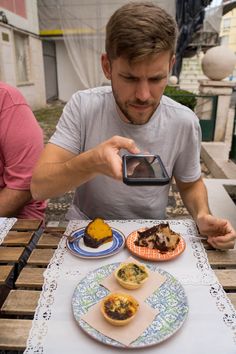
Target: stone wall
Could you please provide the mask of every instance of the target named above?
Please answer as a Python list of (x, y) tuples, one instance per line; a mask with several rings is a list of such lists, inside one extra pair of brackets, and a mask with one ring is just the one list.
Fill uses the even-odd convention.
[(184, 89), (193, 92), (198, 93), (199, 85), (198, 79), (207, 79), (207, 78), (203, 73), (201, 67), (201, 61), (203, 56), (203, 52), (198, 55), (193, 56), (195, 57), (189, 58), (184, 58), (183, 61), (182, 65), (182, 69), (179, 82), (181, 90), (182, 89)]

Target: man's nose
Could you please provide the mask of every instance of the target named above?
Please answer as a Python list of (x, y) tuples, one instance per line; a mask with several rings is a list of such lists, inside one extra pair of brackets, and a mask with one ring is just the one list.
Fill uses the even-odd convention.
[(136, 88), (136, 98), (140, 100), (141, 101), (147, 101), (150, 97), (151, 96), (149, 84), (147, 81), (141, 81), (137, 83)]

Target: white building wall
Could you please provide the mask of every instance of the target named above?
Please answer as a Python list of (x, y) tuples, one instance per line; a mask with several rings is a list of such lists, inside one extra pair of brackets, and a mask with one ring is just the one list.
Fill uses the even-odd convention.
[[(26, 99), (32, 109), (37, 109), (44, 106), (46, 103), (45, 85), (44, 72), (42, 50), (42, 43), (40, 39), (29, 35), (30, 60), (30, 65), (31, 71), (30, 80), (27, 84), (18, 85), (16, 75), (15, 49), (14, 42), (14, 38), (13, 29), (9, 26), (0, 24), (0, 60), (1, 66), (0, 73), (0, 80), (18, 88)], [(4, 41), (2, 35), (3, 34), (8, 34), (9, 41)]]
[[(0, 76), (0, 80), (8, 83), (12, 85), (15, 85), (16, 81), (15, 76), (16, 78), (15, 65), (15, 61), (13, 49), (13, 38), (11, 29), (0, 25), (0, 60), (1, 64), (0, 69), (1, 67)], [(3, 40), (3, 35), (8, 35), (9, 41), (7, 41)]]
[(23, 85), (17, 86), (22, 93), (27, 99), (27, 101), (33, 109), (37, 109), (43, 107), (46, 103), (45, 83), (44, 74), (43, 58), (42, 51), (42, 42), (38, 38), (30, 37), (31, 61), (31, 82), (27, 85)]
[(67, 53), (66, 48), (63, 41), (61, 40), (56, 41), (57, 70), (58, 82), (58, 98), (63, 101), (67, 102), (69, 100), (73, 93), (74, 93), (83, 87), (72, 65)]
[[(0, 80), (18, 88), (21, 92), (32, 109), (37, 109), (45, 106), (46, 102), (45, 84), (43, 60), (42, 47), (42, 42), (38, 35), (39, 31), (37, 9), (37, 0), (26, 0), (26, 7), (27, 17), (26, 19), (0, 7), (0, 10), (4, 11), (8, 20), (8, 24), (0, 23)], [(28, 83), (21, 84), (17, 83), (15, 50), (14, 35), (15, 31), (29, 36), (29, 53), (30, 77)]]

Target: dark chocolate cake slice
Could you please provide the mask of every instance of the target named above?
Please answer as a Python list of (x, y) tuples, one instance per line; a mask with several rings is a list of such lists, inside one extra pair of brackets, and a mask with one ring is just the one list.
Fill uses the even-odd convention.
[(168, 223), (164, 224), (163, 222), (162, 224), (156, 225), (144, 231), (138, 231), (138, 236), (134, 243), (137, 246), (143, 247), (147, 247), (151, 249), (156, 249), (160, 251), (161, 253), (165, 253), (169, 251), (173, 251), (177, 246), (180, 240), (180, 235), (172, 230), (170, 228)]

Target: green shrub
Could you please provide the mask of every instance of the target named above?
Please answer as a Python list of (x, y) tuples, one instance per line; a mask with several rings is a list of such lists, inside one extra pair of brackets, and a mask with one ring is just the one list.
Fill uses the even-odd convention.
[(182, 104), (188, 107), (192, 110), (194, 110), (195, 106), (196, 106), (197, 100), (194, 94), (191, 92), (174, 87), (170, 86), (167, 86), (164, 92), (165, 95)]

